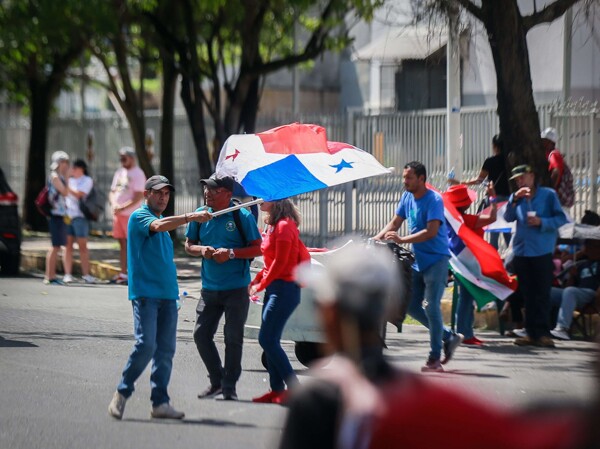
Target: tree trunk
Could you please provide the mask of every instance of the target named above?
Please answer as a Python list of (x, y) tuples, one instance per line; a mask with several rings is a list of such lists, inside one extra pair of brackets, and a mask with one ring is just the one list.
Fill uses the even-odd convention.
[(499, 2), (495, 0), (485, 0), (482, 5), (485, 26), (487, 31), (497, 75), (497, 96), (500, 131), (503, 137), (505, 151), (507, 152), (509, 165), (513, 166), (526, 163), (534, 167), (537, 180), (546, 185), (549, 180), (547, 163), (541, 141), (539, 119), (534, 101), (525, 28), (516, 0), (507, 0)]
[[(167, 177), (175, 186), (174, 158), (173, 151), (174, 129), (174, 115), (175, 93), (177, 77), (177, 71), (173, 59), (169, 56), (173, 53), (162, 53), (163, 83), (162, 106), (160, 153), (160, 174)], [(164, 213), (165, 216), (169, 216), (174, 215), (174, 205), (176, 192), (171, 198)]]
[[(45, 184), (46, 180), (46, 170), (45, 161), (50, 108), (52, 100), (50, 91), (45, 84), (41, 84), (36, 81), (30, 81), (31, 97), (30, 108), (30, 138), (27, 165), (23, 220), (24, 225), (35, 231), (48, 231), (48, 222), (38, 211), (34, 203), (35, 199)], [(63, 150), (68, 151), (67, 147)]]
[(255, 133), (256, 129), (256, 123), (258, 110), (260, 99), (259, 95), (260, 77), (256, 77), (251, 83), (241, 111), (240, 122), (240, 128), (244, 130), (245, 133)]

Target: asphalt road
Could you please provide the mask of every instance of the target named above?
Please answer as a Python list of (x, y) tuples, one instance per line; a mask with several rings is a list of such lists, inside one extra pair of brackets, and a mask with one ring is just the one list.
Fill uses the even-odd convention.
[[(275, 448), (286, 410), (280, 406), (253, 404), (248, 399), (268, 391), (267, 374), (260, 362), (261, 351), (257, 341), (246, 339), (242, 377), (237, 387), (241, 401), (197, 400), (196, 394), (207, 385), (206, 372), (197, 354), (192, 337), (196, 300), (192, 298), (183, 303), (178, 330), (178, 345), (169, 392), (176, 407), (186, 412), (186, 419), (180, 423), (150, 420), (149, 369), (143, 374), (137, 384), (137, 390), (127, 404), (123, 422), (108, 417), (107, 407), (133, 343), (131, 308), (126, 298), (126, 287), (109, 285), (56, 287), (43, 285), (38, 278), (0, 279), (0, 448), (170, 448)], [(478, 334), (488, 342), (484, 348), (460, 348), (444, 374), (427, 374), (431, 380), (469, 391), (485, 400), (509, 406), (519, 406), (541, 401), (569, 401), (584, 402), (591, 397), (595, 387), (591, 361), (595, 354), (594, 344), (583, 342), (558, 343), (555, 350), (527, 349), (515, 347), (511, 340), (492, 333)], [(387, 355), (395, 364), (408, 370), (418, 372), (426, 357), (428, 348), (426, 331), (416, 326), (405, 326), (405, 330), (401, 335), (388, 328)], [(292, 342), (284, 345), (303, 380), (307, 370), (294, 359)], [(191, 280), (180, 284), (191, 296), (197, 298), (199, 285)], [(222, 344), (222, 332), (216, 338)]]

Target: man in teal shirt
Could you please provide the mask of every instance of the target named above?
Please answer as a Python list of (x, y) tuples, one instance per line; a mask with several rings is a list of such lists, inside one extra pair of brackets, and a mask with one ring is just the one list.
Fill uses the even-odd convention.
[[(202, 225), (198, 223), (190, 223), (186, 233), (186, 252), (191, 255), (203, 257), (201, 272), (202, 285), (201, 296), (197, 310), (197, 320), (194, 332), (194, 339), (199, 353), (207, 369), (210, 383), (206, 390), (199, 394), (198, 398), (209, 398), (222, 394), (224, 400), (237, 400), (236, 384), (241, 374), (241, 364), (244, 328), (247, 317), (249, 304), (248, 287), (250, 280), (249, 260), (260, 255), (261, 237), (255, 220), (250, 212), (243, 208), (237, 211), (225, 213)], [(205, 205), (197, 211), (217, 212), (232, 206), (231, 200), (235, 181), (229, 177), (218, 178), (214, 175), (201, 181), (204, 187)], [(214, 341), (214, 336), (221, 318), (225, 314), (224, 336), (225, 340), (225, 360), (223, 365)]]
[(173, 244), (168, 232), (189, 222), (204, 222), (210, 220), (211, 214), (206, 211), (198, 211), (177, 216), (165, 217), (161, 215), (167, 206), (171, 193), (175, 190), (166, 177), (157, 175), (146, 180), (144, 193), (145, 203), (131, 215), (128, 224), (128, 238), (127, 242), (129, 283), (128, 290), (133, 310), (135, 345), (123, 372), (122, 377), (108, 409), (110, 415), (117, 419), (122, 418), (126, 402), (134, 390), (134, 384), (152, 359), (151, 384), (152, 418), (182, 419), (185, 414), (174, 409), (170, 404), (167, 389), (170, 378), (176, 343), (178, 285), (174, 259)]

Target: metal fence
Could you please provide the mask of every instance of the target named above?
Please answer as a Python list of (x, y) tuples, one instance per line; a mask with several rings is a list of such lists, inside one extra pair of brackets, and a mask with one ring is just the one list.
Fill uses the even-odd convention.
[[(445, 189), (447, 173), (446, 160), (446, 110), (428, 110), (415, 112), (368, 115), (358, 111), (335, 115), (293, 115), (259, 116), (257, 130), (261, 131), (290, 122), (317, 123), (327, 128), (329, 140), (346, 141), (376, 156), (384, 165), (398, 168), (393, 175), (368, 179), (298, 196), (295, 200), (303, 216), (301, 231), (308, 246), (323, 246), (338, 236), (352, 232), (367, 236), (374, 235), (391, 219), (401, 193), (401, 167), (411, 160), (420, 160), (428, 168), (428, 181), (437, 188)], [(560, 132), (559, 146), (574, 173), (577, 203), (571, 210), (573, 218), (579, 219), (586, 209), (597, 210), (600, 125), (595, 105), (580, 104), (544, 105), (538, 109), (542, 128), (553, 125)], [(133, 143), (127, 123), (114, 114), (98, 116), (87, 116), (83, 119), (64, 117), (52, 120), (49, 133), (47, 163), (53, 150), (66, 150), (73, 158), (80, 157), (90, 161), (91, 173), (99, 189), (108, 193), (113, 174), (119, 165), (118, 148)], [(175, 212), (181, 213), (195, 209), (202, 202), (195, 151), (186, 116), (176, 113), (174, 134), (175, 198)], [(493, 108), (466, 108), (461, 111), (461, 131), (464, 179), (477, 176), (484, 160), (491, 155), (491, 137), (498, 132), (498, 118)], [(0, 163), (14, 189), (22, 199), (29, 128), (27, 121), (0, 109)], [(155, 142), (160, 142), (160, 117), (155, 114), (147, 114), (147, 126)], [(94, 227), (103, 231), (111, 229), (111, 214), (106, 214)], [(88, 135), (93, 135), (93, 153), (89, 152)], [(157, 170), (160, 162), (158, 153), (151, 161)], [(210, 124), (207, 128), (210, 142), (212, 129)]]

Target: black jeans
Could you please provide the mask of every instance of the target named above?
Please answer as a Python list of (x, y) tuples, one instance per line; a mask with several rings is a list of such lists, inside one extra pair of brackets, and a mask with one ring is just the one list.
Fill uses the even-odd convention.
[(518, 279), (519, 285), (519, 289), (524, 299), (525, 307), (525, 325), (528, 335), (533, 339), (537, 339), (543, 336), (550, 336), (550, 324), (551, 308), (550, 295), (552, 282), (553, 272), (552, 254), (533, 257), (521, 257), (515, 256), (514, 261), (514, 266)]
[[(249, 307), (249, 300), (247, 287), (238, 289), (218, 291), (201, 290), (201, 298), (197, 307), (197, 319), (194, 334), (194, 339), (199, 353), (208, 371), (210, 382), (212, 386), (221, 386), (225, 390), (233, 390), (241, 374), (241, 364), (244, 329)], [(214, 341), (214, 337), (221, 318), (225, 314), (224, 334), (225, 350), (225, 362), (223, 366)]]

